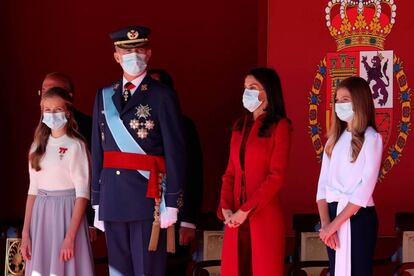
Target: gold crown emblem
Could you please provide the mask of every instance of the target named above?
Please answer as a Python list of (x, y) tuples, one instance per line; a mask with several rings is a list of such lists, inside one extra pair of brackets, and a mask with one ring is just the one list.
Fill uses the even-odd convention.
[(337, 41), (337, 50), (353, 47), (374, 47), (381, 50), (384, 50), (384, 42), (391, 30), (395, 22), (396, 12), (396, 6), (393, 0), (360, 0), (356, 1), (348, 0), (330, 0), (326, 9), (326, 23), (331, 35)]
[(130, 40), (135, 39), (137, 39), (139, 35), (138, 31), (134, 30), (130, 30), (127, 34), (127, 36)]

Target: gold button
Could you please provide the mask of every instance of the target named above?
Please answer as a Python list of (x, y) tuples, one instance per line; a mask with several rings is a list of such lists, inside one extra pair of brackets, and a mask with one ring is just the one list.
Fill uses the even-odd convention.
[(120, 175), (121, 173), (118, 169), (116, 172), (117, 175)]

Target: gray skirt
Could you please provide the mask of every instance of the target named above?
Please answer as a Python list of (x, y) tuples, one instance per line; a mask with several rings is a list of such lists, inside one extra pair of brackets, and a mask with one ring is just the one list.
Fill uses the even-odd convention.
[(32, 254), (31, 261), (27, 261), (25, 275), (36, 276), (87, 276), (94, 275), (94, 270), (92, 252), (88, 234), (88, 226), (85, 216), (81, 223), (76, 236), (74, 252), (74, 257), (67, 262), (63, 262), (59, 258), (61, 246), (71, 221), (73, 208), (75, 203), (75, 189), (70, 190), (52, 191), (39, 190), (33, 208), (30, 229), (30, 233), (32, 245)]

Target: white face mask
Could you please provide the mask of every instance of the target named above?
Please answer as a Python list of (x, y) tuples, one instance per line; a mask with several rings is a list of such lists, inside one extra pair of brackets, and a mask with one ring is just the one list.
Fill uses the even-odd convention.
[(133, 53), (129, 53), (129, 54), (122, 55), (122, 59), (121, 64), (122, 67), (125, 72), (132, 76), (137, 76), (141, 73), (146, 69), (147, 65), (145, 61), (146, 55), (144, 54)]
[(50, 129), (57, 130), (62, 128), (66, 125), (67, 121), (67, 120), (65, 112), (49, 113), (51, 112), (44, 112), (43, 114), (43, 118), (42, 122), (47, 125)]
[(335, 106), (335, 111), (338, 117), (341, 121), (347, 122), (351, 122), (354, 116), (353, 105), (352, 107), (352, 102), (349, 102), (345, 103), (336, 103)]
[(258, 96), (259, 98), (259, 91), (255, 89), (247, 89), (247, 87), (244, 91), (243, 96), (243, 105), (248, 111), (253, 112), (262, 104), (262, 101), (259, 101)]

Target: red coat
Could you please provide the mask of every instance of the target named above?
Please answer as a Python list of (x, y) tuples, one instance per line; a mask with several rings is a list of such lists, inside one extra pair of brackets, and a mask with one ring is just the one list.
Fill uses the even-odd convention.
[[(233, 130), (231, 141), (230, 154), (228, 166), (222, 180), (221, 198), (218, 213), (219, 218), (223, 220), (221, 208), (230, 209), (235, 212), (239, 209), (246, 211), (252, 209), (249, 215), (252, 253), (252, 267), (254, 276), (283, 275), (284, 261), (285, 226), (278, 195), (285, 178), (285, 174), (291, 139), (291, 127), (287, 120), (283, 119), (271, 127), (271, 137), (258, 137), (258, 131), (262, 123), (263, 117), (259, 117), (253, 125), (246, 144), (245, 161), (245, 171), (247, 200), (241, 207), (238, 199), (240, 198), (242, 173), (240, 162), (240, 147), (242, 142), (243, 132)], [(238, 276), (238, 264), (237, 243), (238, 228), (230, 228), (225, 226), (222, 256), (221, 276)]]

